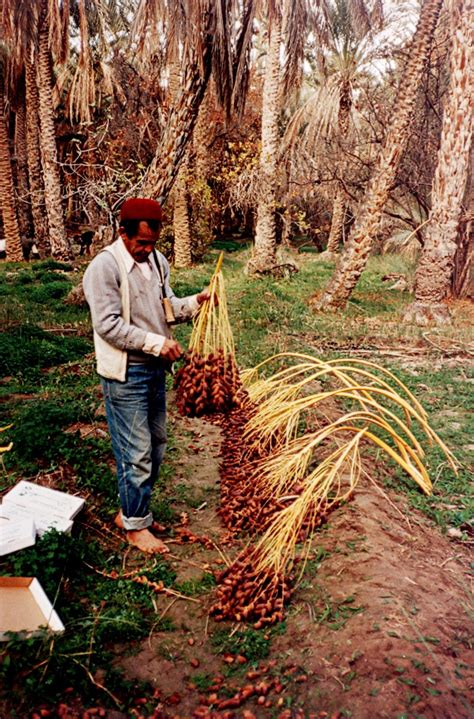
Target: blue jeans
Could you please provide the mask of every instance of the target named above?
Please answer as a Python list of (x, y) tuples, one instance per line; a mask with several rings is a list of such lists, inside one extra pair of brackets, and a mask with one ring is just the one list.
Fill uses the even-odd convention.
[(153, 364), (129, 364), (126, 383), (100, 377), (104, 394), (107, 419), (117, 467), (118, 485), (124, 526), (126, 530), (140, 530), (148, 527), (152, 524), (153, 518), (149, 508), (153, 485), (158, 475), (166, 446), (166, 409), (165, 372), (162, 366)]

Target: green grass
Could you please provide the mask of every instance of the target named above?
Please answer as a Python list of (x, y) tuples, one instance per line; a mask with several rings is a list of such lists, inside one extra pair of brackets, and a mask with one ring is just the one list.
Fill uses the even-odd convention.
[[(106, 551), (95, 542), (77, 535), (73, 537), (52, 531), (44, 535), (33, 547), (3, 558), (1, 567), (3, 575), (36, 576), (52, 600), (66, 628), (66, 632), (54, 638), (47, 636), (29, 640), (12, 639), (0, 649), (0, 676), (11, 698), (16, 697), (19, 713), (43, 701), (61, 701), (67, 688), (85, 698), (88, 706), (96, 704), (126, 708), (137, 694), (146, 690), (143, 684), (128, 682), (112, 668), (113, 655), (111, 642), (134, 642), (149, 635), (150, 631), (173, 631), (174, 627), (169, 620), (158, 621), (152, 601), (152, 590), (127, 578), (120, 578), (121, 557)], [(177, 574), (163, 561), (143, 565), (142, 572), (151, 581), (162, 581), (168, 586), (174, 583)], [(104, 674), (104, 684), (115, 693), (117, 702), (88, 679), (87, 671), (94, 673), (99, 670)], [(113, 580), (93, 571), (91, 567), (110, 573), (114, 569), (117, 573), (117, 579)]]
[(42, 370), (64, 363), (74, 361), (81, 358), (92, 350), (92, 344), (85, 338), (53, 335), (34, 325), (22, 324), (13, 327), (4, 332), (0, 333), (0, 376), (19, 376), (23, 379), (28, 378), (37, 379)]
[[(387, 481), (388, 486), (403, 487), (408, 494), (411, 505), (421, 510), (443, 528), (450, 526), (459, 527), (467, 524), (474, 515), (474, 496), (472, 486), (473, 463), (472, 458), (472, 438), (474, 434), (474, 393), (471, 388), (474, 377), (474, 370), (459, 369), (432, 371), (417, 369), (415, 374), (398, 369), (397, 374), (415, 394), (428, 411), (431, 426), (454, 453), (460, 465), (457, 476), (447, 464), (444, 456), (438, 447), (427, 447), (426, 465), (434, 482), (434, 495), (427, 496), (418, 492), (406, 479), (401, 471), (396, 470)], [(415, 428), (415, 435), (421, 435)]]
[(283, 623), (268, 630), (257, 630), (250, 628), (240, 631), (234, 632), (230, 632), (224, 629), (216, 630), (212, 635), (211, 642), (217, 654), (227, 654), (240, 655), (246, 658), (250, 662), (256, 662), (265, 659), (269, 656), (272, 636), (286, 632), (286, 625)]
[(199, 578), (191, 579), (176, 583), (175, 588), (181, 593), (191, 597), (209, 593), (216, 585), (216, 581), (213, 574), (206, 572)]

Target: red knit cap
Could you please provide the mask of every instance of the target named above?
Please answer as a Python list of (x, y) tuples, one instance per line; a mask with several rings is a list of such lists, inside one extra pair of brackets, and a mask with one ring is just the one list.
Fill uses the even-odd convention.
[(125, 201), (122, 205), (120, 211), (120, 221), (129, 220), (153, 220), (163, 222), (163, 211), (159, 203), (155, 200), (143, 198), (132, 198)]

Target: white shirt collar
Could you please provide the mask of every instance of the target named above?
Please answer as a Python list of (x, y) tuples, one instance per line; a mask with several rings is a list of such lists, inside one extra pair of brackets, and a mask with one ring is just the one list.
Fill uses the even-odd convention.
[(135, 261), (127, 249), (121, 237), (117, 241), (118, 248), (122, 259), (125, 265), (127, 273), (130, 273), (135, 263)]
[[(117, 240), (120, 254), (124, 262), (127, 273), (131, 272), (135, 264), (138, 266), (144, 263), (138, 263), (132, 256), (127, 249), (121, 237)], [(151, 254), (149, 258), (150, 273), (150, 277), (153, 268), (153, 264), (151, 262)]]

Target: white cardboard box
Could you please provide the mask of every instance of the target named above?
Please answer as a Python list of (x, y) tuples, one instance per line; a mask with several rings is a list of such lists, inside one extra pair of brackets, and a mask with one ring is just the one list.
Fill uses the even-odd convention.
[(28, 577), (0, 577), (0, 641), (6, 641), (10, 639), (9, 632), (17, 633), (23, 638), (28, 638), (40, 634), (43, 626), (53, 633), (63, 633), (65, 628), (40, 584), (36, 578)]
[(0, 557), (8, 554), (33, 545), (36, 540), (36, 529), (34, 521), (32, 517), (23, 515), (17, 515), (9, 516), (3, 513), (0, 506)]
[(85, 500), (79, 497), (63, 492), (45, 487), (25, 480), (20, 480), (3, 498), (3, 505), (13, 505), (24, 508), (27, 512), (36, 516), (46, 516), (51, 518), (72, 520), (84, 506)]
[[(0, 505), (0, 519), (8, 519), (14, 521), (19, 521), (24, 520), (29, 521), (33, 521), (35, 526), (37, 535), (41, 538), (49, 529), (55, 529), (60, 532), (70, 533), (73, 526), (73, 520), (69, 519), (63, 519), (44, 514), (44, 510), (31, 507), (25, 507), (17, 505), (11, 501)], [(1, 523), (0, 525), (0, 533), (1, 531)]]

